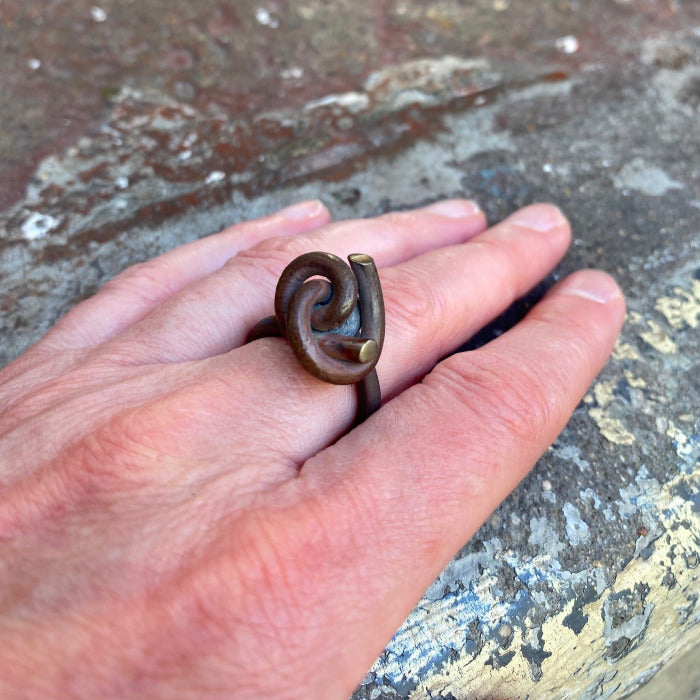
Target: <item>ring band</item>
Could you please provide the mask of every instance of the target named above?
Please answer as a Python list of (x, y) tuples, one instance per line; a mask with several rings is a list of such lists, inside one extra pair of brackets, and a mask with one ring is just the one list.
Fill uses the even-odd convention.
[(275, 297), (275, 315), (261, 320), (249, 333), (246, 342), (269, 336), (287, 337), (297, 359), (310, 374), (331, 384), (356, 384), (358, 404), (355, 425), (361, 423), (381, 406), (381, 393), (375, 368), (383, 346), (385, 327), (384, 303), (376, 265), (369, 255), (353, 254), (348, 257), (349, 267), (338, 257), (329, 253), (313, 252), (299, 256), (286, 267), (278, 282)]

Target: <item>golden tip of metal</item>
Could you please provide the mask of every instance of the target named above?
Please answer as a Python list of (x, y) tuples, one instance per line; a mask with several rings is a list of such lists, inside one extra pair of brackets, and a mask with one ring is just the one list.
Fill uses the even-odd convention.
[(372, 257), (366, 254), (351, 254), (348, 258), (351, 263), (364, 264), (369, 264), (373, 263)]
[(373, 339), (369, 339), (363, 343), (358, 355), (359, 362), (364, 363), (373, 361), (377, 356), (377, 352), (378, 350), (376, 341)]

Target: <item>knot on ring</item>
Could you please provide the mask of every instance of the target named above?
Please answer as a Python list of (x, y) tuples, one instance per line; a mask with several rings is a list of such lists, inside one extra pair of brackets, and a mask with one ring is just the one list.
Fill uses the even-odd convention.
[(267, 336), (282, 336), (287, 338), (298, 360), (309, 373), (324, 381), (335, 384), (357, 384), (359, 400), (357, 423), (361, 421), (378, 408), (381, 400), (375, 368), (383, 345), (385, 324), (383, 299), (376, 266), (370, 256), (362, 254), (349, 255), (349, 267), (338, 257), (329, 253), (313, 252), (302, 255), (290, 263), (280, 277), (275, 294), (275, 316), (264, 319), (249, 333), (248, 341)]

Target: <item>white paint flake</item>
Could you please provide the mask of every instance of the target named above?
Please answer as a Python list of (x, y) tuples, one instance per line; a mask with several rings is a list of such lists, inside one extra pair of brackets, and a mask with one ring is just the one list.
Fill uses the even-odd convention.
[(90, 10), (91, 18), (92, 16), (93, 21), (100, 23), (106, 21), (107, 15), (104, 9), (97, 6), (93, 6)]
[(275, 29), (279, 26), (279, 22), (276, 18), (271, 15), (267, 9), (261, 7), (256, 10), (255, 17), (259, 24)]
[(226, 175), (223, 171), (211, 171), (205, 180), (205, 184), (210, 185), (221, 181), (225, 179)]
[(301, 79), (304, 74), (304, 69), (298, 66), (292, 66), (283, 70), (282, 70), (280, 74), (282, 78), (286, 80), (295, 79)]
[(32, 211), (21, 227), (22, 232), (26, 240), (34, 240), (42, 238), (50, 231), (59, 226), (60, 220), (50, 215)]
[(370, 105), (370, 99), (365, 93), (355, 92), (349, 92), (345, 93), (335, 94), (328, 95), (310, 102), (305, 105), (304, 110), (308, 112), (325, 107), (340, 107), (352, 113), (357, 113), (367, 109)]
[(671, 190), (684, 188), (683, 183), (673, 180), (660, 168), (647, 162), (638, 156), (625, 164), (614, 179), (615, 186), (620, 190), (630, 189), (638, 191), (649, 196), (662, 196)]
[(572, 35), (567, 35), (558, 38), (555, 43), (556, 50), (566, 54), (573, 54), (579, 51), (580, 47), (579, 39)]
[(579, 510), (571, 502), (566, 502), (563, 507), (562, 511), (566, 519), (566, 530), (567, 536), (571, 544), (575, 546), (588, 541), (590, 537), (589, 527), (583, 520)]

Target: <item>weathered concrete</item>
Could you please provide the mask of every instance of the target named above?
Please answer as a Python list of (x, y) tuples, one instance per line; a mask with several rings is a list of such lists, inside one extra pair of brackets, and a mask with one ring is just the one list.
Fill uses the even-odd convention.
[[(474, 196), (494, 221), (531, 200), (556, 201), (573, 220), (575, 243), (556, 275), (584, 266), (602, 267), (617, 276), (629, 299), (628, 321), (614, 355), (554, 446), (431, 587), (356, 692), (354, 698), (623, 698), (648, 681), (666, 662), (699, 643), (700, 441), (699, 417), (700, 219), (698, 106), (700, 101), (700, 5), (656, 2), (550, 2), (382, 2), (372, 6), (340, 5), (333, 17), (316, 1), (289, 8), (280, 4), (145, 2), (129, 10), (126, 3), (4, 3), (0, 4), (4, 43), (12, 48), (14, 67), (36, 77), (3, 75), (3, 113), (11, 116), (2, 137), (0, 172), (14, 182), (2, 191), (0, 258), (0, 363), (14, 357), (75, 303), (123, 267), (174, 245), (302, 198), (321, 196), (337, 217), (364, 216), (449, 195)], [(62, 127), (52, 119), (66, 104), (55, 83), (64, 86), (75, 106), (70, 125)], [(495, 324), (497, 333), (527, 307), (532, 298)], [(93, 48), (94, 66), (83, 51)]]

